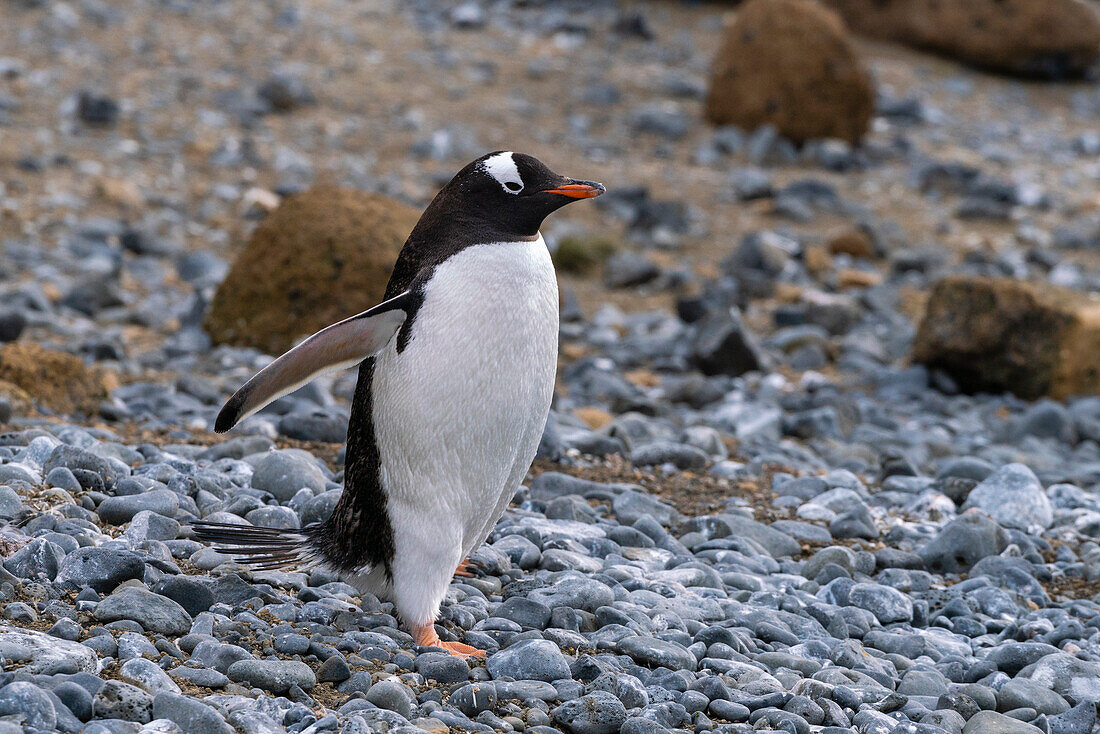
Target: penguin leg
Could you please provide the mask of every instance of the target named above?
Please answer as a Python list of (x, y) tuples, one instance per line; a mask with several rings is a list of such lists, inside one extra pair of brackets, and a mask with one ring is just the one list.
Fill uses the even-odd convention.
[(470, 646), (459, 643), (441, 641), (434, 626), (442, 601), (451, 582), (453, 572), (462, 556), (461, 528), (450, 522), (433, 522), (424, 517), (423, 509), (397, 499), (390, 505), (395, 527), (404, 529), (395, 537), (395, 555), (392, 562), (393, 600), (399, 615), (411, 632), (418, 645), (439, 647), (457, 655), (468, 656), (486, 653)]

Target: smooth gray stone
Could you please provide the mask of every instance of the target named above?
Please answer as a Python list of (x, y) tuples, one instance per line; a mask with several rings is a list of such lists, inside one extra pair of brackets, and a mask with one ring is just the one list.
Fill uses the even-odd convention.
[(118, 620), (134, 620), (147, 631), (176, 636), (186, 634), (190, 629), (192, 618), (179, 604), (172, 600), (146, 590), (133, 587), (125, 587), (104, 598), (95, 608), (94, 615), (99, 622), (110, 622)]
[(153, 700), (152, 713), (154, 719), (166, 719), (173, 722), (180, 727), (182, 734), (233, 734), (234, 730), (217, 710), (194, 698), (167, 691), (156, 694)]
[(286, 693), (295, 684), (304, 690), (312, 689), (316, 684), (316, 678), (312, 669), (303, 662), (288, 660), (274, 660), (242, 659), (230, 665), (226, 675), (233, 681), (245, 684), (278, 694)]

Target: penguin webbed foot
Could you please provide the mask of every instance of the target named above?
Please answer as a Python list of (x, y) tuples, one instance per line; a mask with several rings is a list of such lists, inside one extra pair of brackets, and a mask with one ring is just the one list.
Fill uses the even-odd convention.
[(475, 657), (482, 658), (486, 657), (486, 652), (469, 645), (455, 641), (441, 641), (433, 623), (429, 623), (416, 628), (413, 633), (414, 640), (417, 645), (423, 647), (439, 648), (459, 657)]
[(459, 563), (453, 575), (456, 577), (469, 578), (473, 578), (479, 576), (485, 570), (482, 564), (467, 557), (466, 559)]

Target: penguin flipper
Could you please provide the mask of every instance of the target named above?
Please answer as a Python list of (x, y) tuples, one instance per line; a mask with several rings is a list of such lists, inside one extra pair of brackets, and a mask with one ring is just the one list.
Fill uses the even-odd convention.
[(278, 398), (290, 393), (322, 374), (354, 366), (376, 353), (386, 346), (406, 319), (411, 299), (407, 291), (366, 311), (329, 326), (314, 334), (272, 362), (246, 382), (225, 404), (216, 418), (214, 430), (219, 433), (226, 432), (239, 422)]

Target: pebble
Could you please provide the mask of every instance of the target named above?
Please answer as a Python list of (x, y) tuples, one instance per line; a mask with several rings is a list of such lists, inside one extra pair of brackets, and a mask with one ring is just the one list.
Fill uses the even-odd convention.
[(93, 697), (92, 705), (93, 717), (101, 719), (116, 719), (143, 724), (149, 723), (152, 719), (152, 710), (153, 698), (148, 693), (133, 685), (115, 680), (107, 680)]
[(234, 730), (216, 709), (197, 700), (171, 691), (165, 691), (155, 694), (152, 705), (152, 715), (154, 719), (171, 721), (178, 726), (182, 734), (231, 734)]
[(365, 699), (379, 708), (393, 712), (408, 720), (412, 715), (412, 696), (406, 687), (394, 680), (381, 680), (371, 686), (365, 695)]
[(313, 689), (317, 681), (314, 671), (304, 663), (295, 661), (244, 659), (233, 663), (228, 668), (226, 674), (231, 680), (248, 684), (276, 694), (286, 693), (293, 685), (305, 690)]
[(251, 479), (251, 486), (270, 493), (281, 502), (289, 501), (303, 487), (315, 492), (325, 490), (326, 482), (324, 475), (317, 466), (302, 457), (283, 451), (270, 451), (257, 460)]
[(516, 680), (537, 680), (549, 682), (570, 677), (568, 664), (557, 645), (545, 640), (534, 639), (521, 641), (490, 656), (486, 665), (493, 678), (510, 678)]
[(975, 508), (985, 512), (1003, 527), (1025, 530), (1037, 526), (1043, 528), (1049, 527), (1053, 520), (1052, 508), (1040, 482), (1029, 468), (1021, 464), (1008, 464), (992, 473), (974, 488), (967, 497), (964, 509)]
[(981, 711), (968, 721), (962, 730), (963, 734), (1039, 734), (1042, 730), (1037, 727), (993, 711)]
[(53, 637), (43, 633), (0, 624), (0, 658), (23, 664), (23, 669), (29, 673), (51, 675), (62, 673), (67, 674), (95, 671), (97, 667), (97, 659), (94, 652), (82, 644)]
[(0, 689), (0, 716), (11, 715), (29, 728), (47, 731), (52, 730), (56, 726), (58, 717), (54, 706), (48, 695), (40, 687), (28, 682), (13, 682)]
[(106, 499), (97, 507), (96, 512), (104, 523), (119, 525), (133, 520), (135, 516), (144, 511), (153, 513), (170, 518), (179, 508), (179, 499), (175, 493), (167, 489), (155, 489), (150, 491), (138, 494), (110, 497)]
[(636, 636), (626, 638), (618, 642), (618, 649), (640, 664), (655, 667), (663, 667), (673, 670), (695, 670), (697, 663), (695, 656), (684, 646), (672, 641), (646, 637)]
[(595, 691), (589, 694), (562, 704), (551, 711), (552, 719), (572, 734), (613, 734), (621, 729), (627, 717), (627, 712), (621, 701), (605, 691)]
[(111, 622), (119, 620), (132, 620), (140, 624), (144, 630), (169, 635), (182, 635), (188, 632), (191, 626), (192, 618), (181, 606), (172, 600), (149, 591), (133, 587), (126, 587), (112, 593), (97, 604), (94, 613), (96, 619), (101, 622)]

